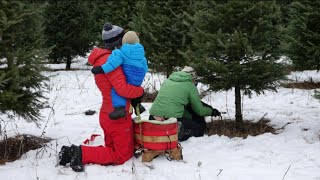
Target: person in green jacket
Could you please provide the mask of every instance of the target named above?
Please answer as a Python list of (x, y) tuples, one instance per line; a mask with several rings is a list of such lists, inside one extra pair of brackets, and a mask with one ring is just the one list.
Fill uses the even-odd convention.
[(193, 136), (198, 137), (203, 136), (206, 128), (206, 122), (204, 118), (206, 116), (221, 116), (221, 113), (217, 110), (206, 104), (201, 101), (195, 82), (196, 73), (192, 67), (187, 66), (181, 71), (175, 72), (170, 75), (168, 79), (164, 81), (159, 90), (158, 94), (149, 111), (149, 120), (156, 120), (163, 121), (169, 118), (177, 118), (180, 127), (179, 128), (178, 139), (181, 141), (187, 140), (189, 137)]

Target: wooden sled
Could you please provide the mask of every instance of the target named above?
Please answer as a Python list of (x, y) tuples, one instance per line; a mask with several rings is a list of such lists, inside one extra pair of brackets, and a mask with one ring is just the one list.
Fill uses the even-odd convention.
[(143, 150), (142, 155), (142, 162), (149, 162), (153, 160), (153, 159), (159, 155), (164, 155), (170, 160), (181, 160), (183, 159), (182, 152), (182, 147), (178, 146), (177, 148), (169, 150), (149, 150), (147, 149)]
[(142, 151), (142, 162), (149, 162), (159, 155), (165, 155), (168, 160), (182, 160), (183, 156), (182, 155), (182, 148), (178, 142), (178, 130), (177, 121), (175, 118), (171, 118), (165, 121), (147, 120), (141, 120), (140, 116), (134, 118), (134, 132), (135, 148), (136, 150), (141, 149)]

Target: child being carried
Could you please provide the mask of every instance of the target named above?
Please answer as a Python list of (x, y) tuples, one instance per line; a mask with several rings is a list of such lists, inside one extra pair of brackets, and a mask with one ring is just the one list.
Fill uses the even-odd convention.
[[(142, 83), (148, 69), (147, 60), (145, 56), (145, 51), (143, 46), (140, 42), (138, 35), (133, 31), (127, 31), (123, 37), (122, 41), (122, 45), (120, 49), (113, 50), (106, 63), (100, 66), (96, 66), (91, 70), (93, 74), (99, 74), (108, 73), (112, 71), (121, 65), (124, 73), (126, 77), (127, 83), (133, 85), (137, 86), (141, 86)], [(112, 104), (115, 110), (109, 114), (109, 118), (115, 120), (122, 117), (125, 117), (127, 113), (126, 113), (125, 109), (126, 103), (126, 98), (122, 97), (117, 94), (113, 87), (111, 93), (112, 100)], [(131, 103), (134, 108), (136, 114), (137, 114), (136, 110), (137, 106), (140, 110), (141, 114), (145, 109), (139, 102), (133, 101)]]

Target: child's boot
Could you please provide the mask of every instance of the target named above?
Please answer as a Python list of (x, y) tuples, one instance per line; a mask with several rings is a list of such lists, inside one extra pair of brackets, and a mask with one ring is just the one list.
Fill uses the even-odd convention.
[(113, 120), (116, 120), (120, 118), (125, 117), (126, 115), (125, 107), (118, 107), (114, 108), (114, 111), (109, 114), (109, 118)]

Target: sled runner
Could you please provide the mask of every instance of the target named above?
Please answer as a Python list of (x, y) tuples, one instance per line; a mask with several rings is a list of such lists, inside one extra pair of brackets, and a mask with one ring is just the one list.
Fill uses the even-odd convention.
[(157, 156), (162, 154), (166, 156), (168, 160), (182, 160), (182, 148), (179, 144), (178, 147), (174, 149), (168, 150), (152, 150), (144, 149), (142, 153), (142, 162), (149, 162)]

